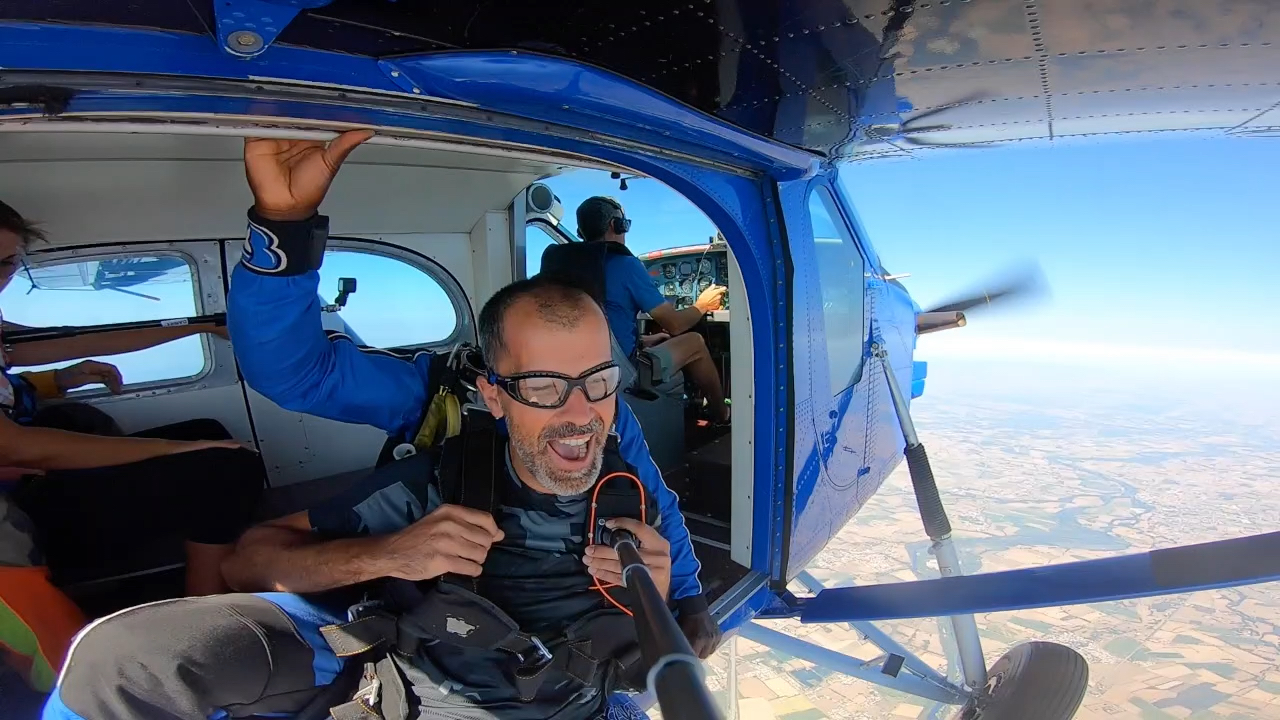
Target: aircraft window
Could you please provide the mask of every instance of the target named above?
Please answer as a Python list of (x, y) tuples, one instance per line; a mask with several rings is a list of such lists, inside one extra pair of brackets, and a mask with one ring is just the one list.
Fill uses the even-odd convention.
[(459, 311), (440, 282), (425, 270), (400, 257), (346, 247), (326, 251), (320, 274), (320, 295), (331, 302), (337, 293), (340, 277), (354, 278), (357, 282), (356, 291), (347, 298), (345, 306), (338, 312), (341, 318), (366, 346), (381, 348), (396, 348), (423, 345), (445, 341), (453, 335), (459, 324)]
[[(0, 306), (5, 322), (30, 327), (76, 326), (85, 327), (122, 323), (192, 317), (201, 314), (194, 263), (186, 256), (178, 253), (153, 253), (144, 255), (76, 257), (31, 266), (29, 272), (18, 271), (0, 296)], [(204, 373), (208, 363), (201, 336), (191, 336), (137, 352), (97, 358), (118, 366), (126, 385), (190, 378)], [(75, 360), (25, 369), (45, 369), (68, 366), (80, 360)]]
[(810, 194), (809, 207), (823, 310), (823, 315), (831, 391), (838, 394), (856, 382), (861, 369), (865, 339), (864, 322), (864, 304), (865, 284), (864, 261), (827, 188), (819, 188)]

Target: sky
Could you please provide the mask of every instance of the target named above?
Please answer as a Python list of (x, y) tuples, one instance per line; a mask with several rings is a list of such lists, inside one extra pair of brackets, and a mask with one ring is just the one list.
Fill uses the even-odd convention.
[[(840, 180), (887, 270), (911, 275), (902, 281), (923, 307), (967, 291), (1008, 268), (1038, 262), (1047, 292), (1033, 302), (984, 314), (970, 313), (970, 326), (920, 338), (917, 360), (1045, 366), (1037, 376), (1052, 379), (1055, 366), (1091, 367), (1095, 372), (1273, 387), (1280, 378), (1280, 330), (1266, 312), (1280, 305), (1280, 241), (1272, 178), (1280, 162), (1280, 141), (1254, 138), (1161, 139), (1077, 146), (1028, 146), (928, 153), (925, 160), (883, 161), (843, 166)], [(331, 301), (339, 276), (356, 276), (360, 285), (343, 314), (368, 343), (385, 346), (436, 339), (451, 330), (449, 318), (433, 324), (398, 312), (395, 295), (408, 293), (444, 304), (446, 297), (431, 280), (389, 258), (330, 254), (322, 273), (321, 295)], [(634, 223), (627, 242), (634, 252), (705, 242), (717, 229), (694, 205), (655, 179), (631, 179), (625, 192), (604, 172), (578, 171), (546, 180), (562, 201), (568, 230), (576, 230), (575, 207), (589, 195), (608, 194), (622, 202)], [(189, 273), (183, 271), (134, 289), (161, 300), (150, 300), (111, 291), (36, 290), (20, 274), (0, 298), (6, 320), (32, 325), (89, 323), (189, 315), (194, 305)], [(158, 378), (177, 357), (184, 372), (204, 362), (195, 340), (117, 358), (129, 382)], [(526, 255), (534, 271), (547, 239), (531, 230)]]
[[(1217, 364), (1223, 373), (1246, 372), (1280, 377), (1280, 329), (1261, 312), (1280, 305), (1280, 234), (1274, 202), (1274, 169), (1280, 166), (1280, 141), (1252, 138), (1128, 140), (1086, 145), (1028, 146), (928, 153), (924, 160), (882, 161), (843, 166), (840, 181), (888, 272), (911, 274), (903, 282), (923, 308), (963, 294), (1015, 269), (1039, 267), (1042, 292), (1027, 302), (970, 315), (967, 327), (920, 338), (917, 358), (1093, 366), (1107, 373), (1152, 373), (1169, 378), (1214, 372), (1205, 362)], [(581, 171), (547, 181), (563, 201), (570, 229), (577, 204), (591, 194), (609, 193), (621, 200), (634, 222), (627, 244), (636, 252), (704, 241), (715, 229), (699, 210), (656, 180), (631, 180), (625, 193), (604, 173)]]

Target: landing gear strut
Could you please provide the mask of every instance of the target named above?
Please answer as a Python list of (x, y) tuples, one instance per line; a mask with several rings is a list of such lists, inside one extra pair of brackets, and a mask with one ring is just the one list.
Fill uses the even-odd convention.
[[(965, 684), (973, 694), (955, 720), (1072, 720), (1082, 701), (1088, 685), (1088, 664), (1079, 653), (1065, 646), (1044, 642), (1031, 642), (1013, 648), (987, 670), (974, 615), (950, 616)], [(872, 354), (879, 360), (888, 385), (905, 442), (905, 457), (924, 528), (932, 543), (931, 548), (943, 577), (960, 576), (963, 572), (951, 535), (952, 531), (925, 450), (916, 433), (907, 402), (890, 367), (888, 353), (881, 343), (873, 343)]]

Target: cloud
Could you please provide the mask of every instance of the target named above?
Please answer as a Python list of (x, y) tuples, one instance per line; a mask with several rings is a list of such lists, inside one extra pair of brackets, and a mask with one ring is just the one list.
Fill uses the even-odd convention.
[(996, 336), (976, 337), (958, 333), (949, 337), (945, 334), (921, 337), (916, 354), (916, 359), (925, 360), (953, 358), (1029, 362), (1072, 365), (1139, 365), (1152, 369), (1205, 371), (1206, 363), (1221, 363), (1227, 373), (1231, 368), (1280, 372), (1280, 353), (1269, 353), (1214, 346), (1166, 346), (1012, 338)]

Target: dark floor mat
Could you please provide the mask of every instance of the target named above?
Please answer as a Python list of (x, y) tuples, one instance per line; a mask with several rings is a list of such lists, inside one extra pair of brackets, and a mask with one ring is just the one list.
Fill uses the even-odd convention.
[(734, 586), (749, 570), (730, 559), (730, 550), (702, 542), (695, 539), (694, 544), (695, 553), (701, 565), (699, 578), (709, 603), (713, 602)]

